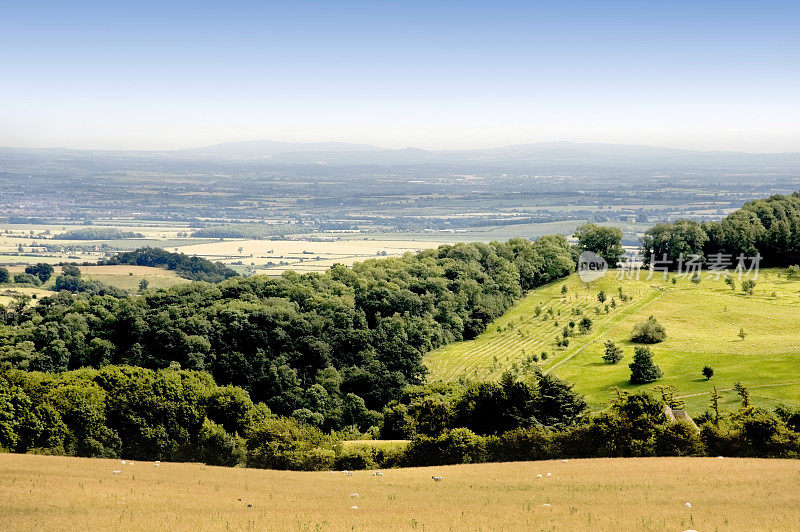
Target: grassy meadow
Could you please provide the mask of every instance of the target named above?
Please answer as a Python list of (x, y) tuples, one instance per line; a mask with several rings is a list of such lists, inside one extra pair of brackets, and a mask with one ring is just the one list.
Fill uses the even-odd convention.
[[(173, 271), (155, 267), (128, 265), (109, 265), (107, 266), (80, 266), (82, 277), (88, 280), (96, 280), (115, 287), (132, 291), (137, 291), (141, 280), (147, 280), (151, 289), (167, 288), (176, 284), (190, 283), (190, 281), (180, 277)], [(23, 292), (38, 292), (39, 296), (51, 294), (56, 278), (61, 272), (59, 267), (55, 267), (55, 271), (50, 279), (40, 287), (33, 288), (15, 287), (9, 287), (8, 290)], [(18, 265), (6, 267), (11, 274), (24, 272), (25, 266)]]
[[(790, 529), (800, 522), (800, 463), (790, 460), (685, 458), (603, 459), (485, 464), (385, 470), (382, 477), (358, 470), (351, 477), (339, 472), (287, 472), (174, 463), (122, 465), (119, 460), (0, 454), (0, 522), (5, 530), (132, 529), (213, 530), (230, 529), (277, 530), (532, 530), (558, 529), (579, 530), (749, 530)], [(434, 475), (444, 477), (440, 483), (430, 479)]]
[[(715, 279), (705, 274), (699, 285), (680, 275), (674, 284), (659, 274), (648, 280), (645, 272), (639, 280), (617, 279), (614, 272), (589, 284), (583, 283), (576, 275), (533, 291), (474, 340), (449, 345), (428, 354), (425, 359), (433, 380), (455, 380), (461, 376), (496, 379), (505, 371), (515, 368), (523, 369), (525, 360), (536, 354), (541, 368), (569, 381), (596, 408), (609, 399), (612, 388), (637, 389), (628, 383), (634, 344), (629, 340), (633, 325), (653, 314), (667, 329), (667, 341), (650, 346), (665, 376), (645, 389), (660, 384), (674, 385), (692, 413), (702, 412), (708, 404), (708, 394), (714, 384), (721, 390), (724, 404), (731, 406), (739, 401), (732, 388), (737, 380), (750, 387), (751, 397), (756, 404), (773, 406), (781, 402), (800, 407), (800, 281), (787, 281), (782, 269), (761, 270), (753, 296), (742, 293), (739, 280), (734, 291), (721, 278)], [(556, 347), (555, 338), (570, 321), (578, 322), (585, 315), (595, 322), (589, 333), (571, 338), (568, 348)], [(605, 364), (601, 358), (606, 340), (612, 340), (623, 349), (625, 357), (616, 365)], [(708, 382), (700, 373), (706, 364), (716, 371)], [(619, 296), (619, 289), (632, 299), (624, 303)], [(603, 305), (597, 297), (602, 290), (608, 298)], [(740, 329), (745, 330), (745, 338), (739, 338)], [(562, 295), (562, 286), (567, 286), (567, 293)]]

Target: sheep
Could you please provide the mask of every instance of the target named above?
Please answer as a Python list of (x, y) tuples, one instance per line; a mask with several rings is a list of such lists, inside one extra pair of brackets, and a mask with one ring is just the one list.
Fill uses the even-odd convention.
[(538, 474), (537, 473), (536, 478), (542, 478), (543, 476), (542, 474)]
[(359, 494), (357, 493), (352, 493), (348, 496), (351, 498), (352, 498), (356, 499), (359, 498)]
[(685, 504), (685, 508), (690, 509), (692, 506), (690, 502), (686, 502)]
[(349, 477), (353, 476), (353, 472), (352, 471), (348, 471), (347, 470), (346, 475)]
[(121, 471), (119, 470), (115, 470), (111, 472), (114, 474), (121, 474)]
[(133, 463), (132, 461), (127, 464), (130, 466), (134, 466), (134, 461)]
[(439, 476), (433, 476), (431, 477), (435, 482), (439, 482), (443, 480), (443, 477)]
[(549, 477), (553, 476), (552, 475), (549, 471), (546, 476)]
[(549, 508), (552, 506), (548, 503), (545, 503), (540, 506), (547, 508)]
[(380, 471), (374, 471), (372, 474), (372, 476), (383, 476), (383, 473)]
[(359, 509), (358, 506), (356, 506), (354, 505), (349, 508), (352, 510), (357, 510)]
[(562, 459), (561, 461), (562, 463), (566, 463), (569, 461), (566, 459)]
[(124, 461), (123, 459), (121, 462), (122, 465), (125, 465), (126, 463), (125, 459)]

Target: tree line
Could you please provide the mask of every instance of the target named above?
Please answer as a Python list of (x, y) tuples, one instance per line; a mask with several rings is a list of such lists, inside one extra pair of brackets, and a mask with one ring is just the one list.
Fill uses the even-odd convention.
[(698, 222), (686, 219), (668, 223), (660, 223), (647, 230), (641, 240), (641, 247), (645, 262), (649, 263), (651, 256), (658, 260), (664, 257), (676, 264), (682, 254), (686, 260), (691, 255), (697, 255), (700, 261), (706, 261), (714, 255), (727, 255), (733, 258), (732, 268), (736, 266), (736, 258), (740, 255), (747, 257), (761, 256), (761, 267), (783, 267), (800, 263), (800, 191), (789, 195), (776, 195), (746, 203), (741, 209), (733, 212), (718, 222)]
[[(741, 386), (742, 406), (736, 411), (721, 412), (711, 397), (714, 409), (699, 417), (700, 428), (669, 417), (665, 399), (642, 393), (619, 393), (605, 411), (587, 414), (585, 403), (559, 380), (537, 374), (524, 381), (505, 376), (499, 383), (465, 381), (454, 385), (408, 388), (399, 401), (385, 409), (365, 435), (355, 426), (328, 432), (297, 417), (277, 416), (264, 403), (253, 403), (247, 391), (235, 386), (218, 386), (206, 372), (169, 369), (156, 371), (132, 366), (110, 366), (57, 373), (29, 372), (0, 365), (0, 450), (91, 457), (193, 461), (216, 465), (302, 470), (355, 469), (581, 457), (682, 456), (800, 457), (800, 411), (779, 408), (772, 412), (750, 405), (745, 387)], [(409, 443), (386, 448), (344, 444), (343, 439), (378, 436), (407, 436)], [(363, 415), (356, 401), (346, 405), (345, 414), (353, 422)]]

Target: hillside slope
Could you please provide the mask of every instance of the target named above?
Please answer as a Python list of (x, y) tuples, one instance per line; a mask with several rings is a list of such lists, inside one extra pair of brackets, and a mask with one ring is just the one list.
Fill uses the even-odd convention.
[[(606, 402), (614, 386), (626, 389), (640, 388), (627, 383), (634, 344), (629, 341), (633, 325), (653, 314), (667, 329), (667, 341), (651, 346), (655, 361), (664, 372), (664, 378), (644, 388), (651, 389), (658, 384), (673, 384), (693, 413), (700, 413), (708, 406), (708, 394), (714, 385), (721, 389), (724, 403), (731, 405), (739, 401), (731, 386), (738, 380), (749, 386), (754, 402), (768, 406), (783, 402), (800, 405), (800, 282), (786, 280), (782, 270), (763, 270), (759, 276), (754, 294), (747, 297), (739, 288), (732, 290), (721, 279), (704, 278), (699, 285), (679, 276), (675, 284), (658, 276), (648, 280), (619, 280), (611, 273), (587, 286), (575, 274), (567, 280), (536, 289), (474, 340), (450, 345), (430, 353), (424, 358), (432, 380), (454, 380), (461, 377), (498, 379), (507, 370), (523, 372), (534, 366), (533, 355), (539, 358), (538, 367), (575, 384), (575, 389), (584, 394), (591, 405), (597, 407)], [(570, 321), (579, 322), (584, 315), (593, 320), (592, 331), (571, 338), (568, 348), (556, 347), (555, 339)], [(624, 349), (625, 358), (615, 366), (602, 362), (603, 345), (609, 339)], [(716, 373), (708, 382), (700, 373), (704, 365), (710, 365)], [(603, 305), (597, 297), (602, 290), (608, 298)], [(631, 299), (625, 303), (620, 300), (620, 290)], [(744, 339), (737, 336), (741, 328), (747, 333)], [(567, 294), (562, 294), (562, 286), (567, 286)]]

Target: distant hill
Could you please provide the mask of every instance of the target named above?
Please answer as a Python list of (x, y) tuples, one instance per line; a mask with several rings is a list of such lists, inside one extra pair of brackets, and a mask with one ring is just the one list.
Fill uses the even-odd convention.
[(656, 169), (682, 168), (751, 169), (762, 172), (779, 171), (796, 171), (800, 166), (800, 153), (751, 153), (724, 151), (704, 151), (662, 148), (649, 146), (593, 143), (549, 142), (505, 146), (493, 148), (460, 150), (428, 150), (416, 148), (388, 149), (366, 144), (354, 144), (337, 142), (297, 143), (266, 141), (245, 141), (220, 144), (192, 149), (153, 151), (94, 150), (0, 148), (0, 163), (22, 160), (47, 162), (90, 161), (94, 164), (105, 162), (114, 164), (155, 162), (160, 163), (203, 162), (219, 164), (227, 163), (269, 165), (396, 166), (438, 166), (465, 171), (498, 168), (522, 170), (529, 168), (558, 167), (626, 167)]

